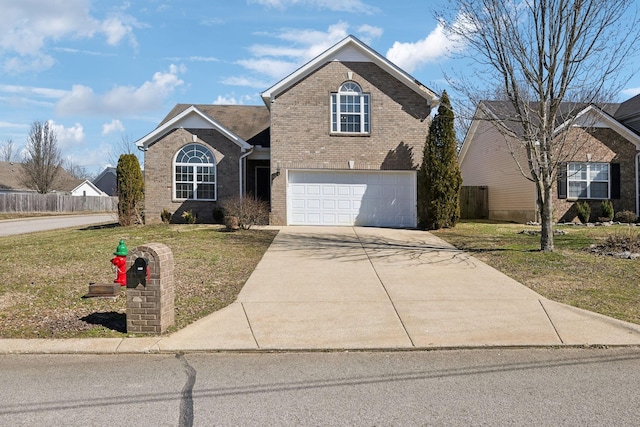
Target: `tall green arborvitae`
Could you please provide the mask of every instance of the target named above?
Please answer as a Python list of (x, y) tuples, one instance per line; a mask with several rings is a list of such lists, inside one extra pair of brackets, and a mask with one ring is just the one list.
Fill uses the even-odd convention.
[(454, 115), (447, 93), (443, 92), (438, 111), (431, 124), (428, 137), (424, 148), (422, 165), (418, 173), (418, 215), (419, 227), (425, 229), (436, 229), (456, 226), (460, 216), (459, 198), (462, 180), (457, 159), (457, 144), (454, 126)]
[(119, 159), (116, 170), (117, 180), (118, 205), (119, 223), (124, 226), (131, 225), (142, 220), (142, 203), (144, 195), (144, 184), (143, 177), (137, 157), (133, 154), (122, 154)]

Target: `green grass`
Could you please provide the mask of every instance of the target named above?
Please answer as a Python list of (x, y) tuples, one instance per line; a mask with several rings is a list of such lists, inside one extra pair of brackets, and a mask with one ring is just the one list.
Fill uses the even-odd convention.
[(607, 256), (597, 256), (588, 251), (591, 245), (604, 243), (610, 235), (615, 236), (640, 238), (640, 230), (624, 225), (601, 227), (556, 226), (569, 234), (554, 236), (555, 251), (551, 253), (540, 252), (540, 237), (517, 233), (523, 230), (536, 230), (540, 227), (502, 223), (480, 222), (461, 222), (455, 228), (439, 230), (433, 233), (457, 247), (468, 251), (478, 258), (534, 290), (547, 298), (623, 320), (640, 324), (640, 260), (621, 259)]
[(0, 238), (1, 267), (0, 272), (0, 337), (28, 338), (41, 337), (113, 337), (124, 336), (126, 303), (124, 292), (115, 300), (82, 297), (88, 292), (89, 283), (111, 283), (115, 277), (110, 261), (120, 239), (124, 239), (129, 249), (152, 242), (164, 243), (173, 251), (175, 264), (176, 301), (176, 326), (170, 330), (178, 329), (233, 302), (275, 235), (274, 231), (250, 230), (231, 233), (223, 232), (220, 226), (190, 225), (159, 225), (127, 228), (112, 225), (80, 229), (71, 229)]

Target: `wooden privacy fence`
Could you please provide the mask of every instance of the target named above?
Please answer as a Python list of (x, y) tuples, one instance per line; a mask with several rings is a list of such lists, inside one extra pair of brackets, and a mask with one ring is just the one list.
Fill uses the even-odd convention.
[(460, 196), (460, 203), (461, 219), (484, 219), (488, 218), (489, 211), (488, 206), (488, 187), (484, 186), (462, 186)]
[(117, 211), (118, 197), (76, 196), (58, 194), (18, 193), (0, 193), (0, 212), (55, 212), (59, 213), (70, 212), (113, 212)]

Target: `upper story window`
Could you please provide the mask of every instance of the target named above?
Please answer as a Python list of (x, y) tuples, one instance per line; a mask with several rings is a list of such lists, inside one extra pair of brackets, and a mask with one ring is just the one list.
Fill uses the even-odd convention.
[(349, 133), (366, 134), (370, 133), (370, 95), (363, 93), (361, 87), (355, 82), (350, 81), (344, 83), (340, 86), (339, 91), (331, 94), (331, 129), (333, 133)]
[(216, 163), (215, 158), (210, 149), (200, 144), (188, 144), (177, 153), (174, 163), (174, 199), (216, 200)]
[(590, 199), (606, 199), (610, 198), (610, 176), (608, 163), (567, 163), (568, 198)]

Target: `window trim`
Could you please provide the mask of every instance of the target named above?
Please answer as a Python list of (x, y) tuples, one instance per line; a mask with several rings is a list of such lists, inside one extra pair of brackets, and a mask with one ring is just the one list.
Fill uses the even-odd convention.
[[(330, 134), (335, 135), (357, 135), (359, 136), (371, 134), (371, 97), (369, 93), (363, 92), (361, 86), (354, 81), (348, 80), (341, 84), (337, 92), (330, 92), (330, 99), (329, 117), (330, 125)], [(356, 113), (347, 111), (341, 111), (340, 108), (344, 104), (341, 100), (341, 96), (357, 96), (360, 103), (358, 103), (360, 111)], [(347, 117), (354, 117), (359, 116), (360, 119), (358, 125), (361, 131), (341, 131), (342, 117)]]
[[(210, 147), (200, 143), (190, 143), (183, 146), (175, 153), (172, 164), (172, 201), (185, 201), (189, 200), (196, 201), (217, 201), (217, 169), (216, 158)], [(199, 147), (203, 154), (208, 154), (210, 158), (211, 162), (186, 162), (178, 161), (178, 157), (182, 154), (187, 155), (190, 147)], [(197, 198), (198, 184), (213, 184), (213, 198)], [(186, 183), (192, 185), (192, 193), (193, 197), (189, 198), (184, 198), (178, 197), (177, 191), (177, 184)], [(198, 167), (208, 167), (212, 168), (213, 181), (198, 181)], [(191, 181), (177, 181), (177, 166), (191, 168), (190, 173), (193, 177)], [(197, 157), (191, 157), (192, 160)]]
[[(612, 192), (612, 168), (610, 163), (604, 162), (567, 162), (566, 179), (566, 185), (567, 199), (572, 200), (578, 200), (582, 199), (587, 200), (606, 200), (611, 198)], [(597, 165), (607, 165), (607, 180), (595, 179), (591, 179), (591, 167)], [(606, 183), (607, 185), (607, 193), (605, 197), (595, 197), (591, 196), (591, 183)], [(575, 196), (571, 194), (571, 189), (570, 182), (585, 182), (587, 195), (583, 197), (579, 196)], [(586, 166), (586, 179), (575, 179), (575, 176), (580, 172), (578, 171), (573, 172), (569, 170), (571, 165), (582, 165)]]

